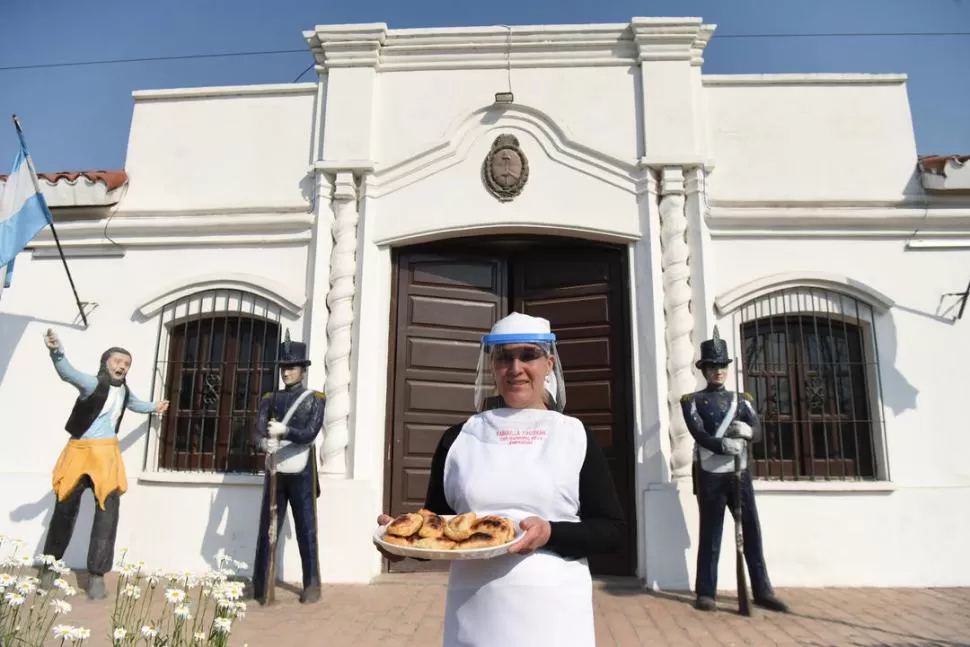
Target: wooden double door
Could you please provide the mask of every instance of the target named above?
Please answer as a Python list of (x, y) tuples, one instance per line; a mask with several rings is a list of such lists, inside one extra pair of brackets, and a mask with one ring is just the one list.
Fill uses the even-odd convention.
[[(514, 311), (547, 318), (555, 332), (566, 385), (566, 413), (580, 418), (592, 431), (606, 455), (629, 525), (624, 544), (616, 555), (591, 558), (593, 575), (634, 575), (636, 567), (631, 355), (626, 249), (621, 247), (550, 239), (495, 238), (465, 240), (398, 251), (392, 308), (388, 439), (386, 474), (386, 507), (393, 516), (421, 508), (425, 499), (432, 455), (444, 431), (474, 413), (474, 383), (481, 338), (497, 320)], [(407, 560), (387, 566), (393, 571), (445, 570), (448, 563)]]

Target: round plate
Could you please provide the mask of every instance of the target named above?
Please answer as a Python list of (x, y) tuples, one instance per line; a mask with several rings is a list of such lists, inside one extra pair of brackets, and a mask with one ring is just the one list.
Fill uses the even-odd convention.
[[(373, 543), (386, 552), (397, 556), (436, 560), (463, 560), (490, 559), (507, 553), (509, 548), (524, 536), (525, 531), (516, 526), (516, 535), (510, 542), (497, 546), (460, 550), (446, 550), (418, 548), (387, 543), (383, 541), (387, 526), (378, 526), (373, 535)], [(455, 515), (440, 515), (447, 522)]]

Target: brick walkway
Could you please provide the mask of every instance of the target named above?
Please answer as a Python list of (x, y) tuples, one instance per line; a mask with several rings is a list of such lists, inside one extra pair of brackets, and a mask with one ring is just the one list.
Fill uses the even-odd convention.
[[(868, 646), (970, 647), (970, 589), (792, 589), (779, 592), (795, 611), (787, 616), (755, 609), (753, 618), (743, 618), (732, 612), (734, 600), (723, 598), (719, 613), (708, 615), (692, 610), (690, 594), (644, 592), (626, 582), (598, 584), (595, 593), (597, 646), (714, 646), (811, 645), (819, 647)], [(278, 588), (278, 604), (268, 609), (251, 604), (246, 616), (233, 629), (232, 647), (281, 647), (303, 644), (337, 647), (410, 646), (433, 647), (440, 644), (445, 588), (441, 575), (411, 575), (406, 582), (399, 576), (387, 576), (371, 586), (340, 585), (324, 587), (324, 599), (316, 605), (299, 605), (294, 587)], [(68, 622), (92, 628), (91, 647), (111, 644), (106, 639), (112, 599), (91, 603), (81, 594), (71, 600), (75, 605)]]

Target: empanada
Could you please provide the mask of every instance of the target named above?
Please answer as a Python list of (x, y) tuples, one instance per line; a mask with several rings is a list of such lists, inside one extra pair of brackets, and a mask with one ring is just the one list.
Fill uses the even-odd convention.
[(457, 515), (448, 521), (445, 528), (444, 533), (446, 537), (455, 541), (461, 541), (466, 539), (472, 535), (472, 528), (478, 516), (473, 512), (469, 512), (463, 514)]
[(444, 520), (441, 516), (433, 513), (429, 515), (425, 515), (423, 524), (419, 530), (418, 535), (423, 538), (439, 538), (443, 536), (446, 524)]
[(383, 541), (389, 544), (404, 546), (413, 546), (414, 540), (410, 537), (401, 537), (388, 534), (384, 534)]
[(450, 550), (456, 548), (456, 542), (450, 540), (446, 538), (423, 537), (413, 541), (410, 545), (415, 548), (439, 550)]
[(422, 507), (418, 512), (402, 514), (389, 524), (383, 539), (387, 543), (401, 546), (433, 550), (459, 550), (497, 547), (508, 543), (515, 538), (515, 523), (509, 518), (496, 515), (477, 516), (473, 511), (457, 515), (447, 521), (439, 515)]
[(467, 539), (459, 543), (457, 547), (460, 550), (493, 547), (506, 543), (499, 538), (487, 532), (475, 532)]
[(424, 517), (417, 513), (405, 513), (392, 521), (388, 526), (386, 533), (388, 535), (393, 535), (401, 537), (407, 537), (412, 535), (419, 531), (424, 522)]
[(493, 515), (488, 515), (478, 519), (472, 528), (472, 533), (484, 532), (489, 534), (500, 540), (500, 543), (505, 543), (514, 538), (515, 532), (514, 527), (510, 519)]

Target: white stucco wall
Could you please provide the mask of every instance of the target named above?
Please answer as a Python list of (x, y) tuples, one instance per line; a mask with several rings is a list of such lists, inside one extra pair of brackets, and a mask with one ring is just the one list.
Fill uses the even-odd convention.
[[(382, 25), (317, 28), (321, 41), (340, 41), (325, 55), (314, 49), (323, 76), (317, 84), (153, 91), (136, 95), (127, 166), (132, 185), (111, 218), (82, 219), (59, 227), (82, 299), (98, 303), (87, 331), (70, 328), (76, 310), (59, 259), (22, 256), (0, 306), (0, 369), (0, 410), (32, 409), (15, 417), (14, 430), (30, 420), (29, 432), (11, 434), (13, 449), (1, 456), (0, 531), (40, 545), (51, 508), (50, 469), (67, 438), (62, 429), (74, 395), (54, 374), (40, 336), (47, 327), (57, 328), (76, 367), (92, 369), (104, 347), (121, 343), (135, 354), (131, 385), (148, 398), (158, 321), (131, 318), (138, 308), (174, 285), (261, 275), (265, 289), (292, 306), (283, 323), (311, 344), (310, 387), (323, 388), (327, 365), (343, 361), (326, 343), (335, 330), (351, 325), (348, 478), (322, 478), (318, 513), (343, 523), (319, 525), (323, 580), (368, 582), (382, 567), (369, 538), (384, 502), (387, 365), (393, 248), (427, 240), (499, 232), (555, 233), (627, 244), (630, 253), (635, 456), (639, 576), (663, 588), (686, 588), (693, 582), (698, 517), (688, 483), (671, 481), (664, 302), (658, 202), (663, 191), (685, 193), (695, 347), (713, 322), (730, 329), (732, 316), (715, 313), (715, 298), (768, 274), (827, 272), (870, 284), (895, 303), (877, 322), (890, 482), (873, 484), (757, 485), (769, 568), (775, 585), (967, 585), (970, 575), (956, 548), (970, 528), (958, 512), (970, 486), (970, 475), (951, 449), (960, 432), (946, 403), (969, 379), (946, 362), (967, 338), (960, 326), (933, 316), (942, 293), (962, 289), (968, 252), (908, 249), (913, 229), (937, 242), (952, 240), (970, 217), (968, 200), (925, 197), (915, 181), (916, 155), (904, 78), (885, 76), (700, 77), (700, 54), (711, 31), (695, 19), (637, 19), (630, 25), (535, 27), (389, 31)], [(219, 548), (251, 562), (258, 518), (259, 477), (155, 474), (144, 418), (128, 414), (122, 432), (130, 488), (123, 501), (118, 545), (161, 568), (201, 568)], [(530, 180), (516, 200), (501, 204), (481, 186), (481, 163), (497, 134), (515, 134), (530, 163)], [(83, 569), (92, 502), (86, 501), (67, 561)], [(733, 537), (727, 522), (720, 571), (720, 587), (733, 588)], [(284, 533), (283, 578), (301, 579), (296, 544)], [(332, 280), (351, 286), (352, 300), (325, 307)], [(510, 65), (514, 105), (492, 106), (494, 93), (507, 90)], [(50, 391), (51, 406), (35, 407), (37, 389)], [(53, 242), (44, 232), (34, 245), (49, 254)], [(334, 308), (352, 324), (327, 324)], [(335, 238), (343, 253), (330, 264)]]
[(895, 201), (917, 191), (914, 169), (916, 149), (904, 75), (714, 75), (705, 77), (705, 98), (709, 112), (708, 129), (711, 155), (717, 165), (709, 186), (711, 197), (720, 201), (768, 200)]
[[(112, 345), (124, 346), (134, 355), (128, 382), (141, 399), (160, 400), (163, 386), (156, 380), (152, 391), (158, 320), (132, 320), (137, 309), (176, 282), (192, 283), (197, 277), (224, 274), (227, 268), (243, 269), (252, 266), (254, 249), (238, 248), (129, 251), (123, 259), (70, 259), (71, 272), (83, 300), (99, 304), (88, 316), (89, 329), (73, 325), (77, 312), (60, 259), (32, 259), (27, 253), (18, 257), (16, 281), (4, 294), (0, 323), (0, 355), (6, 359), (0, 382), (0, 411), (11, 412), (21, 433), (10, 433), (0, 459), (0, 471), (9, 482), (0, 495), (0, 533), (25, 539), (28, 547), (40, 550), (52, 510), (51, 471), (69, 436), (63, 428), (78, 391), (57, 378), (41, 335), (50, 327), (57, 332), (74, 367), (95, 374), (101, 352)], [(254, 553), (260, 491), (257, 479), (242, 477), (254, 484), (227, 486), (201, 482), (190, 474), (171, 475), (172, 483), (154, 481), (156, 455), (147, 455), (149, 435), (158, 435), (158, 423), (128, 411), (119, 433), (130, 488), (122, 500), (117, 546), (129, 546), (132, 557), (166, 569), (204, 569), (219, 547), (250, 563)], [(295, 245), (258, 250), (265, 278), (284, 283), (304, 274), (305, 250)], [(93, 509), (92, 497), (86, 497), (66, 560), (71, 567), (84, 568)], [(289, 542), (285, 574), (293, 576), (291, 554), (296, 546)], [(300, 317), (284, 316), (283, 324), (298, 328)]]
[[(216, 286), (248, 289), (283, 304), (282, 323), (301, 339), (308, 287), (307, 250), (312, 224), (309, 199), (304, 197), (312, 138), (315, 84), (297, 86), (170, 90), (136, 93), (127, 164), (130, 186), (117, 208), (58, 222), (58, 232), (82, 301), (88, 302), (89, 328), (82, 329), (64, 269), (46, 230), (31, 245), (46, 257), (18, 256), (13, 286), (2, 293), (0, 320), (0, 410), (12, 413), (23, 433), (11, 434), (0, 460), (5, 486), (0, 489), (0, 533), (24, 539), (30, 549), (41, 549), (52, 510), (51, 471), (68, 437), (63, 428), (77, 391), (57, 378), (41, 336), (48, 327), (58, 332), (71, 362), (81, 371), (95, 372), (101, 352), (112, 344), (128, 348), (135, 356), (128, 382), (142, 399), (161, 399), (163, 386), (153, 377), (160, 308), (173, 298)], [(163, 569), (203, 569), (213, 564), (214, 553), (222, 547), (238, 559), (253, 562), (262, 477), (158, 473), (155, 447), (159, 422), (127, 412), (120, 432), (129, 488), (122, 501), (117, 547), (130, 547), (132, 557)], [(86, 496), (66, 561), (74, 568), (84, 568), (94, 503)], [(299, 556), (288, 525), (282, 540), (282, 577), (300, 580)], [(147, 320), (137, 312), (152, 301), (154, 305)]]
[[(707, 209), (700, 231), (695, 228), (691, 262), (695, 291), (733, 349), (737, 343), (738, 312), (716, 313), (715, 302), (774, 275), (814, 285), (825, 275), (847, 282), (850, 293), (861, 281), (894, 302), (888, 312), (874, 312), (882, 397), (876, 444), (882, 482), (856, 483), (757, 482), (756, 489), (769, 571), (775, 586), (958, 586), (970, 581), (960, 539), (970, 530), (968, 517), (957, 512), (970, 487), (970, 473), (953, 448), (960, 435), (949, 394), (965, 389), (968, 377), (950, 359), (968, 340), (961, 323), (952, 320), (958, 305), (953, 293), (964, 289), (970, 249), (960, 234), (970, 214), (968, 196), (927, 195), (919, 185), (915, 144), (904, 77), (889, 75), (813, 75), (715, 76), (704, 78), (707, 133), (713, 165), (707, 179)], [(682, 588), (693, 585), (698, 525), (697, 507), (688, 483), (650, 484), (644, 494), (648, 585)], [(734, 586), (733, 522), (727, 516), (721, 551), (718, 587), (729, 592)], [(668, 520), (664, 531), (654, 532), (651, 518)]]
[[(954, 321), (956, 298), (943, 296), (964, 288), (970, 251), (940, 251), (906, 250), (901, 240), (733, 240), (716, 240), (713, 246), (717, 260), (714, 289), (718, 295), (770, 274), (801, 274), (809, 278), (822, 272), (871, 286), (896, 302), (888, 313), (875, 315), (875, 331), (882, 390), (883, 440), (888, 462), (888, 480), (883, 491), (829, 482), (813, 493), (811, 484), (788, 483), (788, 490), (768, 485), (758, 494), (768, 562), (776, 585), (959, 586), (970, 582), (970, 567), (963, 558), (964, 548), (959, 538), (970, 532), (970, 516), (957, 512), (970, 492), (970, 470), (956, 448), (964, 436), (952, 395), (970, 389), (970, 379), (956, 358), (969, 339), (963, 321)], [(740, 322), (728, 315), (718, 319), (725, 334)]]
[(286, 86), (255, 86), (232, 88), (203, 88), (184, 90), (156, 90), (136, 92), (125, 168), (132, 182), (121, 209), (128, 212), (184, 210), (202, 210), (214, 208), (307, 207), (301, 191), (311, 157), (315, 84), (294, 84)]

